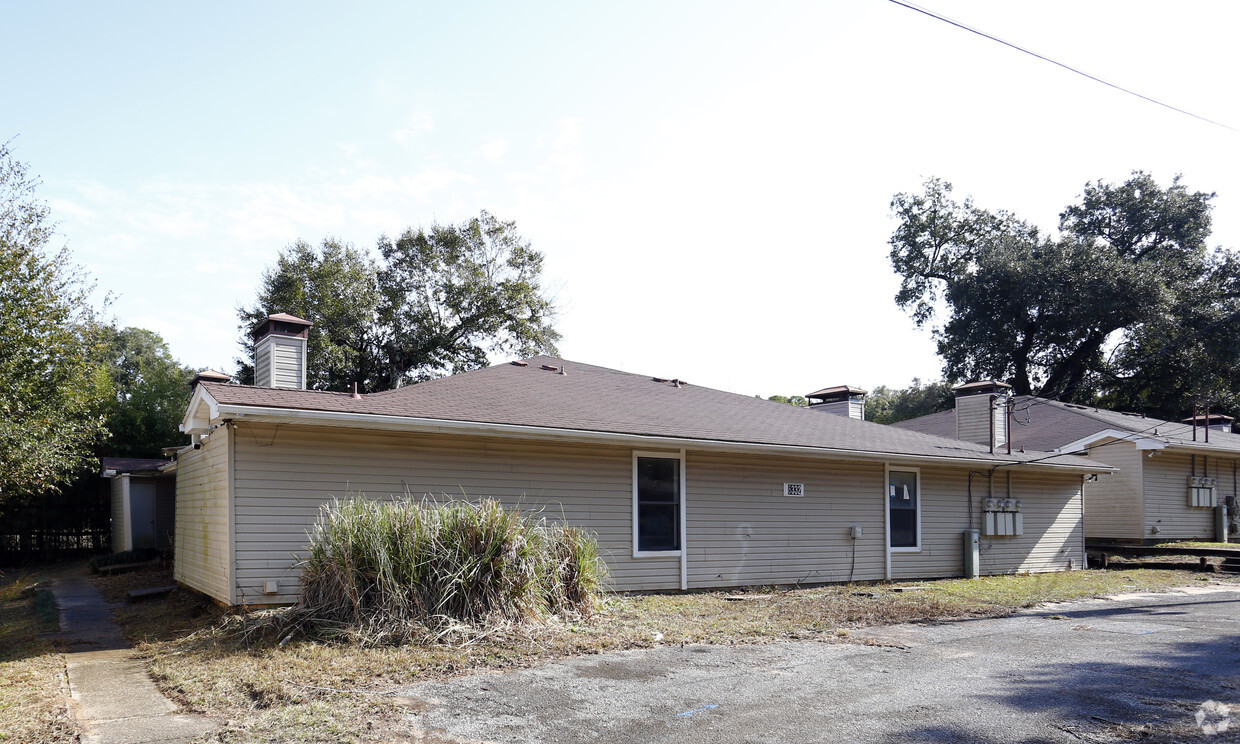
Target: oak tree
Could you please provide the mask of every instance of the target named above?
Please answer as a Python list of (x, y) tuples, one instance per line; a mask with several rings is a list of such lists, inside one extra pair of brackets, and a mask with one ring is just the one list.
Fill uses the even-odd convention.
[(922, 194), (896, 194), (891, 205), (898, 224), (890, 242), (892, 266), (903, 279), (896, 300), (920, 326), (932, 325), (947, 379), (997, 378), (1011, 383), (1016, 392), (1081, 402), (1094, 402), (1170, 415), (1181, 414), (1196, 399), (1221, 399), (1235, 388), (1238, 355), (1235, 339), (1240, 327), (1235, 254), (1208, 248), (1211, 193), (1191, 191), (1176, 179), (1163, 188), (1148, 174), (1136, 171), (1124, 183), (1088, 182), (1080, 199), (1061, 212), (1058, 234), (1048, 233), (1008, 212), (985, 210), (953, 198), (951, 185), (939, 179), (927, 180)]

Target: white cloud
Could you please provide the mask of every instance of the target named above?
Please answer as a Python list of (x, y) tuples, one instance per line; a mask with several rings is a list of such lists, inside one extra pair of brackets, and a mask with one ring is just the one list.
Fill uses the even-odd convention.
[(434, 130), (434, 121), (432, 116), (423, 112), (415, 112), (409, 116), (404, 126), (392, 132), (392, 137), (395, 141), (403, 146), (408, 146), (423, 135)]
[(509, 151), (509, 141), (504, 137), (493, 139), (488, 141), (481, 146), (480, 151), (483, 157), (490, 161), (495, 162), (504, 156)]

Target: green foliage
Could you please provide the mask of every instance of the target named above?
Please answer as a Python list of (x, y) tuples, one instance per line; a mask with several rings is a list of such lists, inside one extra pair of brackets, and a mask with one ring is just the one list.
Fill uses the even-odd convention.
[(1089, 183), (1080, 200), (1062, 213), (1057, 238), (1006, 212), (990, 212), (952, 198), (950, 183), (929, 179), (922, 194), (896, 194), (891, 207), (899, 223), (890, 241), (892, 265), (903, 280), (895, 300), (922, 326), (946, 314), (934, 331), (947, 379), (995, 378), (1008, 381), (1016, 392), (1082, 402), (1106, 401), (1116, 406), (1182, 416), (1190, 396), (1219, 397), (1240, 381), (1240, 348), (1237, 344), (1240, 313), (1236, 256), (1224, 251), (1207, 251), (1212, 193), (1191, 192), (1176, 179), (1164, 189), (1148, 175), (1137, 171), (1124, 184)]
[(239, 380), (252, 381), (250, 330), (271, 313), (286, 312), (314, 322), (308, 341), (308, 386), (313, 389), (348, 391), (355, 382), (364, 393), (385, 390), (409, 383), (486, 366), (490, 353), (526, 356), (542, 352), (553, 353), (559, 336), (551, 325), (555, 310), (541, 288), (542, 255), (517, 233), (515, 223), (501, 221), (484, 211), (480, 216), (460, 224), (406, 230), (398, 239), (380, 238), (378, 261), (368, 253), (329, 238), (318, 250), (301, 241), (282, 252), (275, 266), (266, 271), (256, 304), (238, 311), (246, 360), (239, 360)]
[(53, 229), (48, 208), (34, 196), (38, 182), (27, 175), (27, 166), (14, 158), (7, 145), (0, 145), (0, 503), (32, 496), (65, 482), (87, 463), (93, 447), (105, 433), (103, 411), (109, 392), (107, 369), (99, 363), (100, 331), (88, 301), (90, 287), (79, 269), (71, 263), (67, 249), (49, 250)]
[(592, 613), (601, 591), (605, 570), (593, 538), (578, 528), (525, 516), (494, 501), (440, 503), (406, 500), (390, 502), (360, 498), (326, 504), (311, 534), (309, 555), (302, 565), (301, 598), (292, 616), (304, 619), (318, 633), (344, 634), (368, 643), (400, 642), (461, 625), (489, 625)]
[(186, 443), (186, 437), (178, 429), (190, 395), (188, 384), (195, 372), (179, 364), (172, 356), (164, 340), (156, 333), (145, 329), (108, 327), (103, 330), (103, 351), (114, 393), (107, 407), (107, 428), (111, 436), (98, 450), (99, 456), (140, 457), (159, 457), (163, 447)]
[(866, 397), (865, 416), (866, 420), (883, 424), (889, 424), (952, 409), (954, 405), (954, 395), (949, 382), (931, 382), (923, 384), (918, 378), (914, 378), (910, 386), (903, 389), (893, 389), (883, 385), (878, 386)]
[(388, 387), (394, 387), (402, 381), (414, 381), (482, 367), (488, 363), (487, 352), (528, 356), (542, 352), (554, 353), (559, 334), (550, 326), (555, 313), (552, 303), (543, 296), (540, 281), (543, 256), (516, 232), (515, 222), (503, 222), (484, 210), (480, 216), (458, 225), (434, 225), (429, 229), (406, 230), (395, 242), (383, 237), (378, 243), (386, 268), (379, 274), (383, 301), (380, 312), (381, 345)]
[(797, 407), (808, 407), (808, 400), (802, 396), (789, 396), (775, 395), (770, 397), (766, 400), (787, 404)]
[(301, 240), (281, 252), (275, 266), (264, 271), (257, 301), (252, 307), (239, 309), (241, 343), (246, 356), (238, 361), (238, 379), (245, 384), (253, 381), (253, 347), (249, 333), (270, 314), (287, 313), (314, 322), (307, 344), (307, 386), (312, 389), (347, 391), (356, 381), (363, 390), (371, 390), (369, 382), (379, 376), (373, 346), (380, 297), (374, 260), (366, 252), (329, 237), (317, 249)]

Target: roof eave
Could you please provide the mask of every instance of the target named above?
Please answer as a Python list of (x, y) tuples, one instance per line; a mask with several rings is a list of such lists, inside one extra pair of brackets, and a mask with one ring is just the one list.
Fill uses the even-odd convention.
[(688, 446), (712, 451), (818, 457), (843, 460), (862, 460), (916, 464), (946, 464), (987, 467), (1003, 466), (1024, 469), (1044, 468), (1085, 474), (1114, 472), (1115, 468), (1102, 463), (1092, 464), (1057, 463), (950, 456), (921, 455), (825, 447), (756, 443), (585, 430), (374, 414), (254, 406), (235, 404), (219, 404), (212, 412), (212, 420), (239, 419), (261, 423), (280, 423), (374, 429), (423, 433), (447, 433), (651, 447), (682, 448)]

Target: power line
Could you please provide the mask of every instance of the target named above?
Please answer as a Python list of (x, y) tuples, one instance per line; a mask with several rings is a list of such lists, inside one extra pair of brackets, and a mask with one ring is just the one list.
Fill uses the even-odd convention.
[(1234, 132), (1240, 131), (1228, 125), (1185, 110), (1108, 81), (1066, 64), (1055, 60), (990, 34), (911, 3), (900, 0), (888, 0), (893, 3), (990, 40), (1082, 76), (1096, 82), (1168, 109)]

